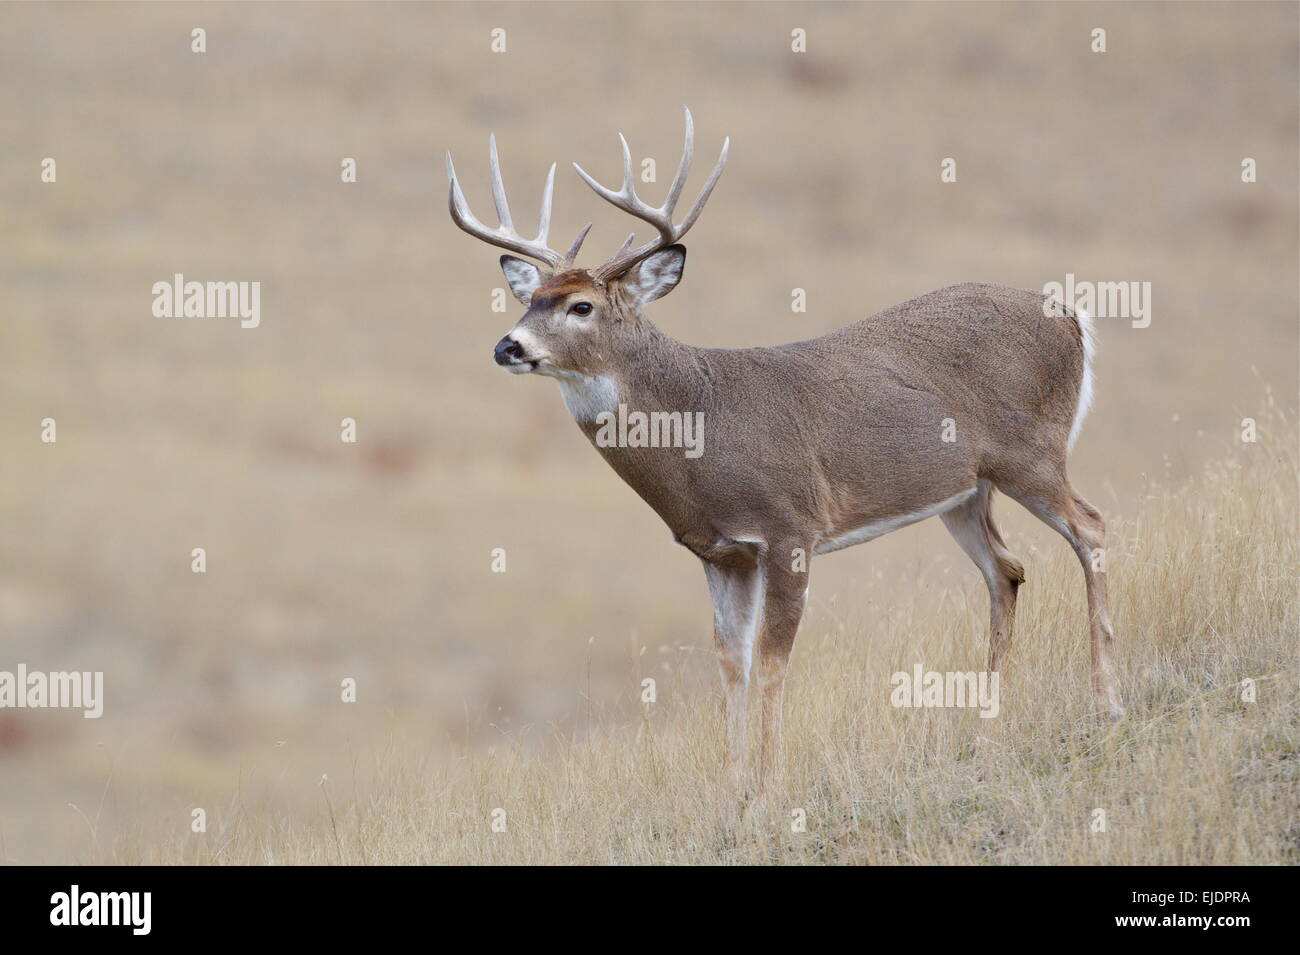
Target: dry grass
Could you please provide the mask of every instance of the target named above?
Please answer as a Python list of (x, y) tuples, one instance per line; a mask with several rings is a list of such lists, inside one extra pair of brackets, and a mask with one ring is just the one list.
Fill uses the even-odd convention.
[[(978, 669), (983, 653), (984, 595), (973, 581), (962, 587), (956, 609), (947, 594), (871, 595), (881, 615), (801, 635), (788, 698), (788, 784), (772, 798), (772, 814), (747, 829), (733, 824), (719, 786), (720, 737), (717, 693), (664, 699), (635, 723), (602, 717), (582, 739), (545, 732), (540, 748), (509, 738), (486, 752), (471, 748), (454, 759), (422, 758), (401, 745), (358, 751), (348, 778), (322, 781), (315, 810), (291, 817), (273, 792), (251, 800), (228, 792), (207, 833), (158, 838), (158, 813), (143, 813), (94, 859), (107, 862), (218, 863), (592, 863), (1293, 864), (1300, 860), (1300, 704), (1296, 688), (1297, 610), (1296, 461), (1277, 446), (1245, 445), (1183, 486), (1151, 490), (1134, 519), (1112, 529), (1112, 592), (1129, 718), (1115, 727), (1090, 716), (1080, 574), (1064, 544), (1030, 563), (1002, 716), (982, 721), (971, 710), (897, 710), (888, 704), (890, 674), (918, 662), (935, 669)], [(808, 831), (791, 833), (787, 812), (804, 808)], [(1258, 701), (1242, 702), (1242, 679), (1257, 680)], [(1090, 830), (1097, 808), (1107, 812), (1106, 832)], [(506, 810), (506, 832), (490, 828), (496, 808)]]

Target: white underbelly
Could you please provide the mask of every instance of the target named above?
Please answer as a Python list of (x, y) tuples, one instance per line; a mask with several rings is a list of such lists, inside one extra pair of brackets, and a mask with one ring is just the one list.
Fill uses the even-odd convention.
[(940, 514), (960, 505), (976, 493), (979, 488), (972, 488), (942, 501), (913, 512), (879, 520), (819, 542), (815, 549), (814, 554), (828, 553), (871, 540), (903, 527)]

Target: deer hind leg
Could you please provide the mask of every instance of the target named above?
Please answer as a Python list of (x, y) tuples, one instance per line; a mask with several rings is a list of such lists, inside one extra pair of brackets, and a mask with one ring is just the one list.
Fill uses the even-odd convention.
[(759, 627), (763, 601), (761, 572), (757, 565), (737, 566), (705, 562), (705, 570), (714, 610), (714, 636), (723, 688), (727, 751), (723, 766), (729, 785), (738, 794), (744, 794), (748, 776), (747, 752), (748, 748), (747, 724), (748, 690), (754, 643)]
[(1105, 523), (1100, 512), (1075, 491), (1063, 474), (1052, 483), (1022, 484), (1013, 489), (1003, 485), (1003, 490), (1064, 536), (1074, 550), (1082, 567), (1086, 585), (1091, 643), (1092, 686), (1097, 700), (1114, 720), (1125, 716), (1112, 657), (1113, 629), (1108, 609), (1105, 540)]
[(941, 515), (941, 519), (956, 541), (975, 564), (984, 578), (990, 594), (990, 640), (988, 667), (989, 672), (1001, 672), (1011, 642), (1018, 588), (1025, 578), (1023, 565), (1007, 549), (992, 519), (991, 510), (992, 486), (981, 480), (976, 494), (968, 500)]

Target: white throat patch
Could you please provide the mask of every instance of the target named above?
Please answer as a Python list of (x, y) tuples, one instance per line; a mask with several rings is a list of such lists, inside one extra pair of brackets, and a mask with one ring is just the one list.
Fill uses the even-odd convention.
[(620, 395), (618, 387), (612, 378), (604, 376), (589, 376), (571, 372), (567, 373), (553, 373), (560, 387), (565, 405), (575, 420), (580, 423), (593, 422), (601, 412), (613, 412), (617, 409)]

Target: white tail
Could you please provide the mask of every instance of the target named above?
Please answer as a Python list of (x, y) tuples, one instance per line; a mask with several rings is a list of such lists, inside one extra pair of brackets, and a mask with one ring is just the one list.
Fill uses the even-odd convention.
[(1093, 319), (1086, 311), (1076, 310), (1075, 314), (1080, 332), (1083, 350), (1083, 368), (1078, 403), (1067, 440), (1067, 449), (1072, 449), (1076, 442), (1092, 403), (1094, 395), (1094, 363), (1096, 346)]

